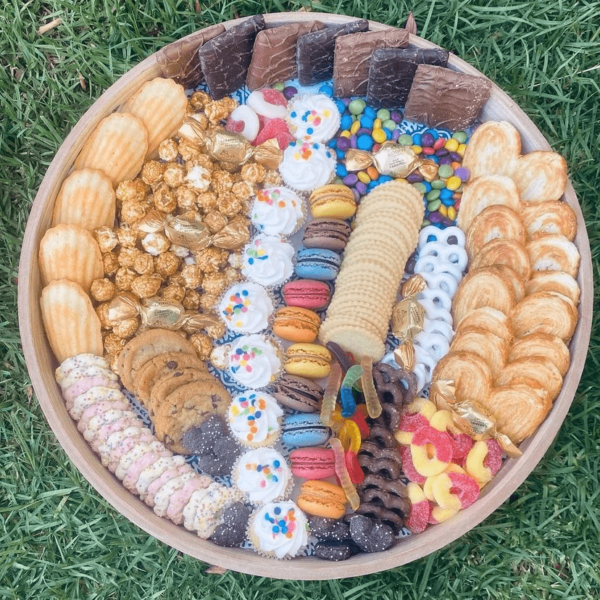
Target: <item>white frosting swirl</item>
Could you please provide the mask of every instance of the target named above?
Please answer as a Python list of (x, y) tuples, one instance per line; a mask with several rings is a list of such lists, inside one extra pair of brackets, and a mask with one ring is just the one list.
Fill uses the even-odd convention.
[(294, 255), (294, 246), (275, 237), (260, 234), (255, 237), (244, 249), (242, 273), (247, 277), (264, 286), (273, 286), (281, 284), (290, 277), (293, 271), (292, 259)]
[(292, 142), (284, 152), (283, 157), (279, 170), (286, 184), (296, 190), (309, 192), (317, 188), (328, 184), (332, 179), (337, 160), (332, 150), (318, 143)]
[(231, 286), (225, 293), (219, 305), (219, 314), (229, 330), (241, 333), (255, 333), (267, 328), (270, 316), (274, 310), (273, 303), (270, 296), (263, 287), (255, 283), (243, 282)]
[(328, 142), (336, 133), (340, 125), (340, 113), (335, 103), (325, 94), (305, 94), (294, 97), (288, 106), (288, 118), (291, 133), (299, 140), (310, 142)]
[(248, 452), (241, 456), (238, 462), (234, 477), (235, 483), (239, 489), (245, 492), (249, 501), (255, 503), (263, 504), (285, 495), (290, 479), (290, 470), (283, 456), (274, 449), (266, 448), (259, 448)]
[(258, 510), (255, 514), (250, 527), (250, 535), (259, 552), (268, 553), (274, 553), (277, 558), (281, 559), (287, 556), (292, 557), (296, 556), (299, 552), (308, 543), (307, 520), (305, 515), (294, 502), (290, 501), (268, 503)]
[(289, 235), (295, 232), (302, 223), (304, 218), (302, 206), (302, 201), (295, 192), (284, 187), (279, 186), (265, 188), (258, 191), (251, 212), (251, 219), (256, 228), (266, 235)]
[(273, 382), (280, 371), (281, 367), (280, 352), (276, 345), (261, 334), (244, 335), (237, 339), (229, 352), (228, 359), (229, 367), (235, 379), (242, 385), (249, 388), (262, 388)]
[(282, 409), (271, 395), (255, 390), (249, 390), (233, 398), (228, 410), (228, 419), (233, 435), (243, 444), (249, 446), (256, 446), (266, 441), (268, 437), (280, 431), (280, 420), (283, 415)]

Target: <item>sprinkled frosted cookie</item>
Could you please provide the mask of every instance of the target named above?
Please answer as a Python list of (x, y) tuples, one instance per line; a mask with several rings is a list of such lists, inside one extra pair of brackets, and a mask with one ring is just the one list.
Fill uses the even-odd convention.
[(262, 504), (284, 497), (287, 493), (291, 480), (290, 470), (283, 456), (276, 450), (269, 448), (259, 448), (250, 451), (241, 456), (234, 469), (233, 477), (235, 485), (246, 494), (249, 501), (253, 503)]
[(290, 501), (268, 503), (253, 514), (249, 528), (249, 536), (255, 550), (261, 555), (280, 559), (296, 557), (307, 544), (308, 540), (307, 527), (308, 523), (305, 515), (294, 502)]
[(148, 493), (149, 486), (163, 475), (167, 471), (174, 468), (180, 467), (185, 464), (185, 457), (177, 455), (166, 457), (160, 457), (142, 470), (135, 485), (136, 491), (144, 501)]
[(293, 98), (288, 105), (288, 119), (291, 133), (299, 140), (309, 142), (328, 142), (336, 133), (340, 125), (340, 115), (336, 104), (327, 96), (323, 94), (305, 94)]
[(283, 159), (279, 167), (280, 172), (286, 185), (301, 192), (308, 192), (328, 184), (333, 179), (336, 160), (333, 152), (328, 148), (320, 143), (292, 142), (284, 152)]
[(279, 348), (268, 338), (260, 334), (244, 335), (237, 339), (228, 352), (228, 364), (233, 377), (242, 385), (249, 388), (262, 388), (273, 382), (279, 374), (281, 369), (281, 353)]
[(280, 432), (280, 421), (283, 415), (283, 411), (274, 398), (268, 394), (254, 390), (249, 390), (234, 398), (228, 410), (228, 422), (233, 434), (241, 444), (254, 448), (271, 445), (278, 439)]
[(256, 333), (267, 328), (270, 317), (274, 311), (273, 302), (270, 296), (262, 286), (251, 282), (243, 282), (231, 286), (225, 293), (219, 305), (219, 314), (229, 330), (240, 333)]
[(120, 390), (101, 386), (91, 388), (86, 392), (75, 397), (66, 402), (67, 409), (74, 420), (79, 420), (86, 409), (104, 400), (113, 401), (126, 401), (125, 397)]
[(65, 378), (75, 369), (90, 367), (98, 367), (106, 369), (109, 369), (109, 364), (107, 360), (102, 357), (92, 354), (80, 354), (67, 359), (55, 370), (55, 378), (58, 384), (61, 386)]
[(292, 259), (294, 255), (294, 247), (276, 237), (261, 234), (256, 237), (244, 248), (242, 273), (255, 282), (265, 286), (276, 286), (282, 284), (292, 275), (293, 269)]
[(302, 201), (295, 192), (284, 187), (268, 187), (258, 191), (251, 212), (251, 219), (254, 226), (264, 234), (276, 236), (281, 235), (285, 236), (293, 234), (302, 224), (304, 217)]

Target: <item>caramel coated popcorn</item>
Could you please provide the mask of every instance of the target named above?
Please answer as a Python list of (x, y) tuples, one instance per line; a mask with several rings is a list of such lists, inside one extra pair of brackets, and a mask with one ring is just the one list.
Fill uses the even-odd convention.
[(274, 170), (267, 171), (267, 173), (263, 181), (264, 187), (274, 186), (278, 186), (282, 184), (282, 180), (281, 176), (278, 171)]
[(217, 272), (215, 273), (207, 273), (204, 277), (202, 283), (202, 288), (205, 293), (215, 295), (221, 295), (224, 291), (228, 284), (227, 278), (224, 272)]
[(181, 303), (185, 296), (185, 291), (184, 287), (174, 284), (170, 284), (161, 290), (161, 295), (163, 299), (167, 301)]
[(143, 253), (139, 249), (135, 248), (120, 248), (118, 255), (118, 264), (122, 267), (134, 268), (133, 267), (138, 256)]
[(140, 275), (149, 275), (153, 273), (155, 269), (154, 259), (151, 255), (146, 253), (140, 252), (136, 258), (133, 265), (133, 269)]
[(163, 213), (168, 214), (172, 213), (177, 207), (177, 202), (174, 193), (167, 184), (163, 182), (157, 185), (154, 190), (153, 200), (154, 206), (156, 209)]
[(209, 336), (201, 332), (192, 334), (189, 339), (193, 346), (199, 358), (204, 361), (208, 360), (212, 351), (213, 345), (211, 340)]
[(96, 308), (96, 313), (100, 321), (101, 327), (103, 329), (112, 329), (113, 324), (108, 317), (108, 311), (110, 306), (110, 302), (104, 302), (106, 303), (99, 304)]
[(240, 200), (245, 201), (249, 199), (254, 193), (253, 187), (247, 182), (238, 182), (233, 185), (231, 190), (234, 196)]
[(183, 211), (191, 209), (195, 207), (197, 199), (197, 195), (192, 189), (182, 185), (182, 186), (176, 189), (175, 195), (177, 203), (178, 208)]
[(165, 277), (176, 273), (180, 265), (181, 261), (172, 251), (168, 251), (158, 256), (155, 260), (155, 266), (156, 272)]
[(216, 209), (217, 205), (217, 195), (213, 192), (206, 192), (198, 195), (197, 198), (197, 202), (198, 208), (202, 211), (206, 213), (213, 209)]
[(153, 256), (158, 256), (168, 250), (171, 244), (167, 237), (161, 233), (149, 233), (143, 238), (141, 243), (145, 251)]
[(127, 180), (119, 183), (116, 190), (116, 196), (117, 200), (123, 203), (128, 201), (133, 202), (142, 202), (147, 192), (147, 186), (143, 181), (139, 179), (134, 180)]
[(102, 255), (104, 271), (105, 275), (110, 276), (114, 275), (119, 267), (118, 257), (115, 252), (108, 252)]
[(200, 270), (205, 273), (217, 272), (227, 264), (229, 253), (225, 250), (214, 247), (208, 247), (196, 253), (196, 262)]
[(126, 200), (122, 205), (120, 214), (121, 216), (121, 221), (130, 225), (135, 223), (145, 216), (149, 209), (149, 204), (144, 201), (136, 201)]
[(188, 161), (200, 155), (201, 151), (199, 147), (184, 139), (182, 139), (178, 145), (178, 151), (184, 161)]
[(218, 303), (220, 298), (218, 295), (210, 294), (201, 294), (200, 301), (200, 305), (203, 311), (208, 312), (215, 308)]
[(219, 195), (217, 201), (217, 209), (223, 214), (228, 217), (233, 217), (245, 209), (245, 202), (230, 192), (226, 192)]
[(185, 283), (185, 287), (191, 289), (197, 288), (201, 285), (202, 281), (202, 274), (198, 264), (191, 264), (189, 265), (185, 265), (181, 270), (180, 274), (183, 279)]
[(188, 289), (185, 293), (184, 299), (183, 299), (182, 303), (185, 309), (190, 310), (198, 310), (200, 304), (200, 300), (201, 296), (197, 291), (192, 289)]
[(226, 97), (219, 100), (206, 103), (204, 109), (206, 115), (210, 123), (217, 126), (221, 121), (225, 120), (238, 105), (237, 101), (229, 97)]
[(219, 231), (227, 225), (228, 221), (227, 217), (223, 214), (215, 210), (209, 210), (203, 220), (203, 222), (207, 227), (212, 235), (213, 234)]
[(113, 334), (118, 338), (124, 341), (131, 337), (136, 333), (139, 328), (139, 317), (136, 316), (132, 318), (119, 321), (114, 325), (113, 330)]
[(164, 161), (171, 162), (175, 161), (179, 153), (178, 148), (177, 142), (173, 139), (167, 139), (160, 143), (158, 150), (158, 154), (160, 159)]
[(184, 184), (185, 170), (182, 165), (175, 163), (168, 163), (163, 174), (163, 181), (171, 188), (177, 188)]
[(121, 267), (116, 271), (115, 278), (115, 284), (118, 291), (130, 291), (133, 281), (139, 277), (132, 269), (125, 267)]
[(213, 191), (219, 195), (230, 191), (233, 186), (233, 179), (231, 174), (225, 171), (219, 170), (215, 170), (212, 174), (211, 185)]
[(112, 299), (116, 293), (116, 287), (114, 283), (107, 278), (93, 280), (90, 289), (90, 294), (95, 301), (100, 302), (106, 302)]
[(205, 168), (201, 166), (193, 166), (188, 172), (185, 178), (186, 185), (198, 192), (208, 191), (211, 183), (211, 173)]
[(131, 284), (131, 291), (140, 298), (148, 298), (156, 295), (163, 281), (162, 277), (157, 273), (153, 273), (149, 275), (145, 275), (135, 278)]
[(206, 331), (210, 338), (215, 340), (220, 339), (224, 335), (226, 331), (226, 327), (223, 321), (219, 321), (212, 325), (206, 327)]
[(189, 104), (194, 110), (198, 111), (203, 109), (207, 104), (211, 102), (211, 97), (205, 92), (199, 91), (193, 93), (189, 100)]
[(116, 229), (117, 237), (120, 245), (125, 248), (135, 248), (137, 241), (137, 235), (136, 230), (127, 224), (123, 224), (122, 226)]
[(104, 339), (104, 348), (107, 353), (111, 355), (118, 355), (124, 347), (126, 343), (126, 339), (118, 336), (114, 333), (108, 333)]
[(93, 231), (95, 232), (93, 234), (95, 239), (98, 244), (101, 253), (105, 253), (109, 252), (115, 248), (118, 244), (118, 238), (116, 232), (111, 228), (107, 226), (103, 226)]
[(256, 163), (249, 163), (242, 166), (241, 173), (243, 180), (254, 184), (258, 183), (262, 183), (265, 179), (267, 170), (263, 165)]
[(143, 182), (150, 185), (156, 184), (162, 180), (165, 165), (155, 160), (152, 160), (145, 163), (142, 168), (141, 177)]

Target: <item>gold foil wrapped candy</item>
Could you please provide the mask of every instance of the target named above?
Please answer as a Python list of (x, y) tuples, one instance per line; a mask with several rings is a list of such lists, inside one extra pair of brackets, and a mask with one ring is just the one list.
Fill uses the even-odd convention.
[(401, 293), (403, 299), (396, 304), (392, 313), (392, 333), (403, 343), (408, 342), (412, 343), (416, 335), (422, 331), (424, 320), (424, 310), (420, 303), (416, 300), (416, 295), (426, 288), (426, 283), (421, 275), (415, 275), (402, 284)]
[(111, 302), (108, 311), (108, 318), (110, 322), (116, 324), (139, 316), (141, 321), (140, 329), (155, 328), (161, 328), (171, 330), (178, 330), (184, 327), (187, 332), (195, 332), (214, 326), (220, 322), (216, 315), (208, 315), (186, 310), (181, 304), (156, 297), (147, 298), (140, 301), (132, 293), (118, 294)]

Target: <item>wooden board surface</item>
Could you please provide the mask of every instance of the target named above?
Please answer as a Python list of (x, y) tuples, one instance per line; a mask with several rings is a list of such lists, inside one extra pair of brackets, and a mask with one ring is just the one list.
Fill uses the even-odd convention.
[[(161, 74), (153, 54), (123, 76), (101, 96), (74, 127), (54, 158), (37, 193), (26, 229), (19, 268), (19, 293), (18, 302), (20, 331), (26, 362), (36, 395), (51, 427), (70, 458), (95, 489), (126, 517), (150, 534), (180, 551), (212, 564), (250, 574), (286, 579), (313, 580), (359, 576), (399, 566), (430, 554), (461, 536), (486, 518), (506, 500), (526, 478), (550, 446), (570, 407), (583, 370), (590, 337), (593, 305), (593, 279), (590, 246), (579, 204), (570, 180), (563, 198), (577, 214), (578, 231), (575, 243), (582, 254), (578, 280), (581, 289), (580, 318), (571, 346), (572, 362), (560, 394), (547, 418), (534, 436), (522, 444), (523, 456), (517, 460), (508, 460), (493, 481), (485, 487), (480, 499), (472, 506), (446, 522), (405, 540), (386, 552), (377, 554), (360, 554), (340, 564), (307, 557), (278, 563), (247, 551), (219, 547), (154, 514), (152, 510), (131, 493), (104, 467), (80, 434), (67, 411), (54, 377), (55, 362), (44, 333), (39, 306), (41, 287), (37, 256), (39, 241), (50, 224), (55, 197), (84, 142), (99, 121), (116, 109), (145, 82)], [(495, 84), (482, 116), (483, 120), (507, 120), (521, 133), (523, 152), (551, 149), (544, 137), (522, 110)], [(269, 25), (318, 19), (330, 25), (352, 21), (353, 17), (315, 13), (280, 13), (264, 15)], [(472, 66), (451, 54), (448, 66), (455, 70), (481, 76)], [(411, 35), (411, 43), (420, 47), (437, 47), (432, 43)], [(370, 30), (383, 30), (391, 27), (371, 21)], [(239, 19), (225, 22), (227, 28), (243, 21)]]

